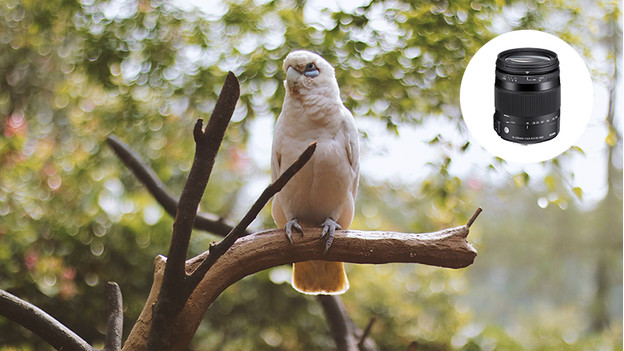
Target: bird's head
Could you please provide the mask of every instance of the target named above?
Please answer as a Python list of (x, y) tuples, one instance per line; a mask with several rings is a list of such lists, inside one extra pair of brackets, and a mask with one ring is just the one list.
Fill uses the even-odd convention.
[(319, 55), (310, 51), (300, 50), (290, 52), (284, 61), (283, 67), (286, 74), (286, 78), (285, 85), (288, 91), (295, 95), (319, 94), (319, 93), (335, 95), (338, 91), (338, 85), (336, 81), (334, 69), (326, 60)]

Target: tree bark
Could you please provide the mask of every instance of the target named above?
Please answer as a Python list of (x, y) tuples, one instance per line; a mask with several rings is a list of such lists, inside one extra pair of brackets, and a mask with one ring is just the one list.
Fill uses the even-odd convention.
[(333, 299), (331, 295), (319, 295), (318, 298), (323, 308), (324, 313), (329, 326), (330, 331), (336, 343), (336, 347), (337, 351), (358, 351), (358, 340), (355, 339), (354, 325), (351, 319), (347, 316), (346, 311), (341, 299)]
[[(0, 289), (0, 314), (30, 330), (52, 346), (59, 350), (76, 351), (98, 351), (78, 335), (47, 313), (39, 308), (5, 291)], [(123, 312), (121, 291), (118, 285), (113, 282), (108, 282), (106, 288), (106, 297), (109, 311), (108, 316), (104, 351), (116, 351), (121, 350), (121, 345), (123, 326)]]

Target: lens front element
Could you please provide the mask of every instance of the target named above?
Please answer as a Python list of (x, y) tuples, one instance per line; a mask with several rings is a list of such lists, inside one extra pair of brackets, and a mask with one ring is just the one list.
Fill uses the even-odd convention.
[(517, 56), (513, 56), (505, 58), (505, 62), (509, 63), (510, 64), (531, 64), (543, 62), (549, 62), (551, 58), (547, 57), (538, 55), (515, 55)]

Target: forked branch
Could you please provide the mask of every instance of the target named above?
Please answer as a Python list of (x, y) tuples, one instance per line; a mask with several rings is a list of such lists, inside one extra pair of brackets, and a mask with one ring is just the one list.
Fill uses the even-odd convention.
[(230, 232), (220, 243), (210, 247), (209, 254), (190, 275), (189, 278), (193, 289), (198, 285), (208, 271), (215, 263), (235, 242), (239, 238), (244, 234), (247, 228), (272, 197), (283, 188), (302, 167), (310, 160), (316, 149), (316, 141), (308, 146), (293, 164), (280, 175), (277, 180), (269, 185), (262, 193), (244, 217)]
[(173, 231), (169, 247), (168, 260), (164, 272), (162, 288), (154, 305), (154, 316), (151, 326), (147, 347), (151, 351), (168, 350), (172, 332), (170, 321), (178, 315), (193, 288), (187, 281), (185, 263), (192, 231), (195, 221), (197, 210), (214, 165), (216, 157), (240, 94), (240, 88), (237, 78), (233, 73), (229, 72), (212, 114), (204, 131), (202, 120), (198, 120), (194, 127), (193, 134), (195, 142), (195, 154), (193, 164), (178, 203), (173, 227)]
[[(336, 230), (334, 243), (329, 251), (324, 254), (324, 242), (320, 240), (321, 228), (304, 228), (306, 235), (293, 237), (293, 245), (288, 242), (283, 229), (277, 229), (255, 233), (241, 238), (213, 265), (193, 292), (179, 315), (171, 325), (176, 331), (170, 350), (184, 350), (194, 334), (208, 307), (227, 287), (248, 275), (273, 267), (294, 262), (313, 260), (341, 261), (345, 262), (378, 264), (395, 262), (416, 263), (452, 268), (463, 268), (473, 263), (478, 252), (466, 241), (470, 228), (465, 225), (431, 233), (407, 233), (376, 231)], [(151, 305), (162, 282), (162, 273), (166, 258), (159, 255), (155, 263), (154, 283), (148, 300), (124, 347), (125, 350), (142, 349), (141, 335), (151, 319)], [(187, 261), (187, 271), (193, 271), (211, 253), (207, 251)]]
[(238, 81), (230, 71), (205, 130), (202, 129), (202, 119), (198, 120), (193, 131), (196, 147), (194, 162), (177, 206), (167, 261), (165, 265), (161, 288), (153, 308), (153, 316), (146, 348), (151, 351), (168, 350), (173, 337), (171, 321), (175, 319), (207, 271), (234, 243), (243, 233), (274, 194), (280, 191), (286, 184), (311, 158), (316, 148), (316, 143), (312, 143), (290, 167), (273, 183), (268, 186), (245, 216), (219, 244), (212, 246), (208, 254), (192, 271), (188, 271), (185, 266), (187, 251), (199, 204), (213, 168), (217, 154), (240, 93)]
[[(158, 178), (153, 170), (127, 145), (111, 134), (106, 140), (120, 159), (135, 175), (140, 182), (144, 184), (149, 191), (159, 203), (171, 216), (175, 216), (178, 201)], [(354, 325), (351, 330), (340, 329), (350, 334), (341, 334), (335, 332), (339, 329), (332, 327), (332, 335), (338, 346), (345, 344), (342, 340), (360, 340), (358, 346), (361, 351), (368, 350), (376, 350), (376, 346), (372, 340), (366, 337), (370, 329), (370, 324), (363, 332), (351, 321), (344, 308), (339, 307), (343, 305), (340, 296), (334, 295), (319, 295), (318, 298), (325, 313), (329, 325), (349, 323)], [(211, 213), (198, 212), (194, 225), (195, 229), (204, 230), (224, 237), (233, 230), (235, 225)], [(244, 231), (241, 236), (248, 235), (249, 231)]]

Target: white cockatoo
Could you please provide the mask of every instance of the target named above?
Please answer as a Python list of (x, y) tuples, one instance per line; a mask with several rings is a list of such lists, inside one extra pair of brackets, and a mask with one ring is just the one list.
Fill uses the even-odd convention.
[[(342, 103), (333, 67), (323, 57), (308, 51), (298, 50), (290, 53), (282, 64), (286, 74), (285, 86), (286, 90), (282, 111), (275, 125), (272, 149), (271, 176), (274, 181), (294, 162), (310, 143), (317, 141), (316, 151), (310, 160), (273, 199), (272, 215), (279, 228), (283, 227), (291, 244), (293, 229), (303, 235), (303, 227), (323, 226), (322, 238), (326, 237), (325, 251), (329, 251), (336, 229), (347, 229), (352, 222), (359, 177), (359, 152), (358, 131), (352, 114)], [(293, 271), (293, 287), (300, 292), (311, 294), (342, 294), (350, 287), (341, 262), (307, 261), (295, 263)]]

